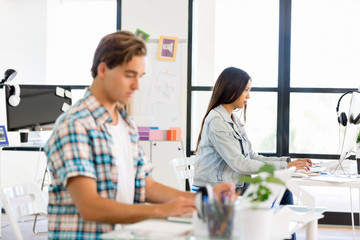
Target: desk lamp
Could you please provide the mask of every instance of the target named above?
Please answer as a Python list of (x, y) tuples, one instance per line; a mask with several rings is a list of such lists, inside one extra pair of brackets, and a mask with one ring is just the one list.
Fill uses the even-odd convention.
[(19, 85), (15, 84), (16, 85), (9, 85), (8, 83), (14, 79), (16, 77), (17, 73), (14, 69), (9, 69), (5, 71), (4, 75), (4, 79), (1, 80), (0, 84), (5, 85), (7, 85), (10, 89), (10, 96), (8, 100), (8, 102), (11, 106), (15, 107), (19, 105), (20, 101), (20, 89)]
[(4, 75), (4, 79), (1, 80), (0, 84), (6, 84), (4, 83), (9, 82), (14, 79), (17, 74), (17, 72), (13, 69), (9, 69), (5, 71)]

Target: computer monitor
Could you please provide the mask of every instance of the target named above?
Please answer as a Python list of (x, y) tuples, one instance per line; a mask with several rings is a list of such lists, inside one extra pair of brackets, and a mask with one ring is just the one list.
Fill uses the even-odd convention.
[[(71, 98), (66, 96), (62, 97), (56, 93), (56, 88), (59, 86), (49, 85), (20, 85), (20, 101), (19, 105), (15, 107), (10, 105), (8, 102), (10, 95), (10, 89), (6, 86), (6, 97), (7, 101), (6, 105), (7, 115), (7, 127), (8, 131), (15, 131), (21, 129), (29, 129), (33, 131), (44, 130), (51, 130), (54, 123), (60, 114), (62, 114), (64, 109), (63, 106), (66, 105), (71, 106)], [(61, 89), (71, 91), (71, 87), (61, 87)]]
[(359, 133), (359, 129), (360, 125), (358, 119), (359, 121), (360, 111), (360, 93), (358, 92), (353, 92), (352, 95), (351, 102), (348, 115), (348, 119), (343, 140), (341, 153), (339, 161), (343, 160), (351, 154), (354, 147), (356, 143), (357, 137)]

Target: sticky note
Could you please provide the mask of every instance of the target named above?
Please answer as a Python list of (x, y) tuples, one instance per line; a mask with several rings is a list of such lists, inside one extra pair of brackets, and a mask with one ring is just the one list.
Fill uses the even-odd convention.
[(65, 90), (65, 95), (66, 97), (71, 99), (72, 98), (72, 94), (71, 91), (67, 90)]
[(56, 87), (56, 95), (60, 97), (64, 97), (65, 91), (64, 89), (60, 87)]
[(63, 112), (67, 111), (70, 107), (70, 105), (65, 102), (64, 102), (61, 109)]

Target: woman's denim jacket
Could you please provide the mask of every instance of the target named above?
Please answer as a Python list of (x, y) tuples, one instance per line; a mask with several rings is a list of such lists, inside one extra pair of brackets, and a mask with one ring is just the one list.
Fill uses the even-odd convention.
[(259, 155), (253, 151), (251, 145), (244, 128), (239, 119), (234, 113), (231, 117), (222, 105), (219, 106), (210, 111), (205, 120), (201, 136), (201, 139), (196, 156), (195, 168), (194, 185), (203, 186), (207, 183), (213, 186), (223, 182), (231, 182), (236, 184), (236, 186), (243, 186), (243, 182), (238, 182), (238, 177), (242, 175), (248, 175), (257, 172), (265, 162), (272, 164), (278, 169), (283, 169), (287, 168), (287, 157), (267, 157)]

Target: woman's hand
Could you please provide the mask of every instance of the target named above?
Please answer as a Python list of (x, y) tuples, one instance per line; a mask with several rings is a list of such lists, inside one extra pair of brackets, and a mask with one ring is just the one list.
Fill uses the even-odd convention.
[(288, 168), (292, 167), (293, 166), (297, 167), (296, 168), (296, 170), (309, 170), (312, 165), (312, 161), (308, 158), (303, 158), (305, 159), (298, 159), (294, 161), (288, 163)]
[(216, 197), (217, 195), (218, 200), (220, 201), (223, 196), (225, 196), (229, 197), (229, 200), (233, 200), (232, 199), (237, 197), (237, 195), (235, 195), (235, 185), (232, 183), (222, 183), (217, 185), (212, 189)]

